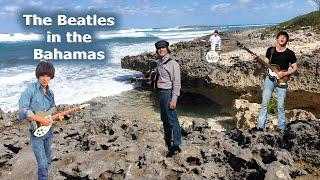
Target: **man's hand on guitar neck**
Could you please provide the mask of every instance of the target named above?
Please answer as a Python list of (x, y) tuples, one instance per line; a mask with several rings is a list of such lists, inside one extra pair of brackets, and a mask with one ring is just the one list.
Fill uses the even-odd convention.
[(58, 116), (58, 119), (56, 120), (61, 121), (64, 119), (64, 116)]
[(38, 115), (33, 115), (29, 117), (28, 118), (28, 119), (39, 122), (40, 123), (45, 126), (48, 126), (52, 124), (52, 121), (49, 119), (42, 117)]

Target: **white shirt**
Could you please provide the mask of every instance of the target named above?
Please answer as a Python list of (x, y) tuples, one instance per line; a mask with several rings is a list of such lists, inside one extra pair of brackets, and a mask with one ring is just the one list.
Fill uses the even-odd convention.
[(212, 35), (209, 40), (209, 41), (211, 44), (212, 51), (213, 49), (214, 51), (217, 45), (218, 47), (216, 48), (220, 49), (221, 43), (221, 39), (218, 34), (217, 36), (213, 35)]

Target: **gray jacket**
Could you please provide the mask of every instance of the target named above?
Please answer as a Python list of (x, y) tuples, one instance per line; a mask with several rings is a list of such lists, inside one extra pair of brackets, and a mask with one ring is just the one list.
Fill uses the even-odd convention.
[(170, 54), (168, 54), (163, 57), (163, 58), (158, 60), (156, 69), (159, 75), (159, 78), (157, 82), (157, 87), (163, 89), (168, 89), (172, 90), (172, 95), (171, 102), (177, 103), (177, 99), (180, 94), (181, 84), (180, 67), (178, 63), (176, 61), (172, 60), (165, 64), (164, 63), (170, 59)]

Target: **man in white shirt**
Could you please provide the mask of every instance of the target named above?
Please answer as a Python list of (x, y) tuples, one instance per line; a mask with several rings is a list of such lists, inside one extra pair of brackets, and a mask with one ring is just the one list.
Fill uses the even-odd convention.
[(209, 43), (211, 44), (211, 50), (214, 51), (220, 50), (221, 43), (221, 39), (217, 30), (215, 30), (213, 34), (209, 39)]

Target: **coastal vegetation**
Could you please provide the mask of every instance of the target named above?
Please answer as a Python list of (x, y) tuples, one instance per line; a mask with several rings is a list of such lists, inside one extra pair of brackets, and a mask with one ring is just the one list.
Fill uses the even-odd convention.
[(302, 30), (307, 28), (311, 28), (312, 30), (318, 34), (320, 34), (320, 11), (315, 11), (304, 15), (298, 16), (292, 19), (281, 23), (276, 26), (271, 27), (265, 30), (268, 32), (276, 32), (280, 30), (291, 30), (293, 31), (298, 30)]

